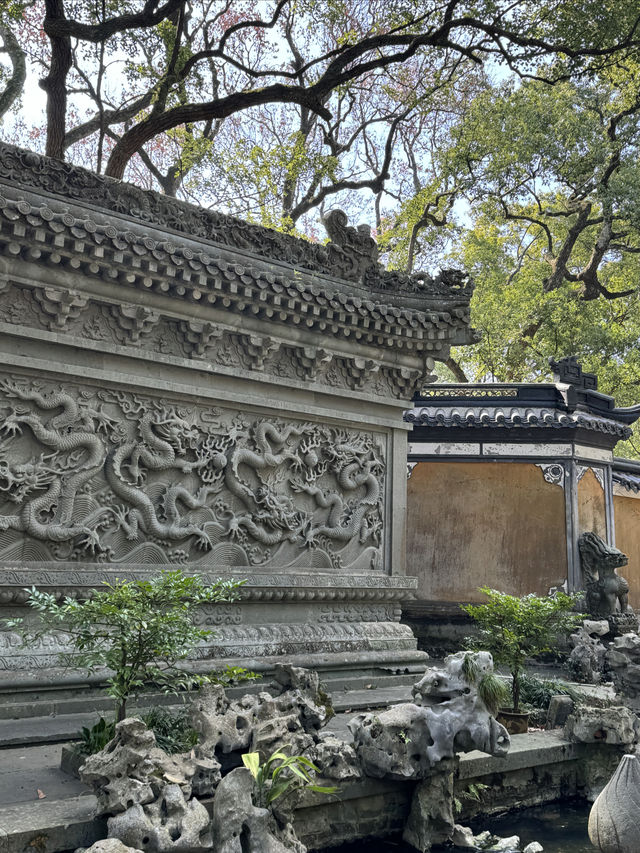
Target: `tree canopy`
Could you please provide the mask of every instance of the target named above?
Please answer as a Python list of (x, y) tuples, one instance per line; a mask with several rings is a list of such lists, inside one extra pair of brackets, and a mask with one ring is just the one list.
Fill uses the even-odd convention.
[[(484, 337), (479, 345), (456, 353), (449, 365), (456, 378), (524, 379), (547, 373), (546, 357), (576, 353), (624, 403), (634, 400), (639, 379), (637, 302), (640, 223), (639, 111), (640, 107), (640, 8), (627, 0), (281, 0), (0, 0), (0, 113), (2, 137), (93, 169), (314, 239), (322, 239), (317, 226), (327, 207), (341, 205), (353, 219), (370, 222), (390, 266), (409, 270), (453, 263), (466, 267), (477, 280), (472, 319)], [(45, 96), (44, 116), (35, 116), (29, 91), (37, 80)]]

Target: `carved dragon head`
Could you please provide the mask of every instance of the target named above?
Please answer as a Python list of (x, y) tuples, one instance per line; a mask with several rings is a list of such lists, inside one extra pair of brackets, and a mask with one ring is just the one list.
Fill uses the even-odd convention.
[(609, 546), (602, 538), (593, 532), (585, 532), (580, 537), (578, 541), (580, 556), (583, 569), (590, 573), (599, 572), (612, 573), (617, 568), (627, 565), (628, 557), (618, 549), (613, 546)]

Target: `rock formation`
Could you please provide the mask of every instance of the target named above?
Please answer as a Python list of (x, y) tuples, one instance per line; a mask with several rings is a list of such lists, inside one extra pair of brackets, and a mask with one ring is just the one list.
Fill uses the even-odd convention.
[(177, 785), (187, 799), (193, 794), (200, 796), (210, 796), (220, 780), (220, 765), (214, 758), (198, 757), (194, 754), (169, 755), (158, 747), (154, 735), (139, 718), (127, 718), (116, 725), (115, 736), (103, 750), (88, 757), (80, 769), (80, 776), (83, 782), (93, 789), (98, 801), (98, 813), (115, 815), (137, 805), (143, 806), (158, 799), (167, 783)]
[[(414, 688), (414, 702), (398, 705), (378, 714), (370, 713), (357, 715), (348, 725), (354, 736), (354, 745), (365, 774), (379, 778), (408, 779), (423, 779), (430, 775), (433, 767), (444, 759), (453, 758), (457, 752), (477, 749), (499, 757), (507, 753), (511, 740), (505, 728), (494, 719), (480, 699), (476, 687), (465, 679), (463, 672), (463, 662), (471, 653), (460, 652), (445, 659), (445, 669), (428, 669), (423, 678)], [(485, 652), (473, 653), (473, 661), (480, 672), (491, 672), (493, 668), (491, 655)]]
[(205, 807), (196, 798), (188, 799), (178, 784), (168, 784), (161, 790), (157, 799), (148, 805), (133, 805), (125, 811), (108, 819), (107, 823), (109, 837), (117, 838), (127, 845), (142, 849), (147, 853), (197, 853), (197, 851), (210, 851), (213, 843), (209, 816)]
[(640, 636), (636, 633), (626, 633), (615, 638), (606, 654), (606, 664), (610, 672), (617, 692), (630, 699), (637, 699), (640, 695)]
[(612, 745), (632, 746), (640, 740), (640, 720), (630, 709), (624, 706), (615, 706), (607, 708), (601, 708), (584, 705), (577, 705), (565, 724), (564, 732), (566, 737), (571, 740), (584, 743), (603, 742)]
[(259, 808), (253, 804), (252, 795), (254, 782), (249, 770), (242, 768), (237, 768), (224, 777), (217, 790), (213, 807), (212, 831), (214, 842), (213, 853), (306, 853), (306, 848), (296, 838), (290, 824), (280, 827), (269, 809)]
[(589, 817), (588, 831), (591, 843), (603, 853), (637, 853), (640, 849), (640, 824), (637, 819), (640, 808), (640, 763), (636, 755), (624, 755), (614, 775), (593, 804)]
[(580, 682), (596, 684), (601, 681), (605, 658), (606, 649), (600, 638), (609, 633), (610, 629), (608, 620), (585, 620), (575, 633), (571, 634), (569, 642), (572, 648), (568, 661), (568, 667), (573, 677)]

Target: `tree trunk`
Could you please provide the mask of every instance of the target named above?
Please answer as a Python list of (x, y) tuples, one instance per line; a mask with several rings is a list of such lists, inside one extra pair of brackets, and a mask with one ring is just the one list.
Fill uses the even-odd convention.
[[(47, 128), (46, 155), (60, 160), (64, 159), (67, 94), (66, 82), (68, 73), (72, 65), (71, 40), (69, 36), (49, 36), (51, 47), (51, 61), (48, 75), (40, 81), (40, 85), (47, 94)], [(49, 21), (65, 20), (64, 0), (45, 0), (46, 16), (43, 26), (46, 33)]]

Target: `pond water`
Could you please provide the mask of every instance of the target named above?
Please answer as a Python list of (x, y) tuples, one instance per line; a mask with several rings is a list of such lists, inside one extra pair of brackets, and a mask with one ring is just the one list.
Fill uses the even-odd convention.
[[(487, 829), (499, 836), (506, 837), (516, 834), (521, 837), (522, 846), (536, 840), (544, 847), (544, 853), (594, 853), (595, 849), (589, 842), (587, 830), (588, 814), (592, 804), (582, 801), (569, 801), (531, 808), (478, 822), (470, 822), (475, 833)], [(336, 848), (331, 853), (415, 853), (415, 849), (397, 840), (390, 840), (361, 842)], [(451, 853), (456, 848), (434, 847), (431, 853)]]

